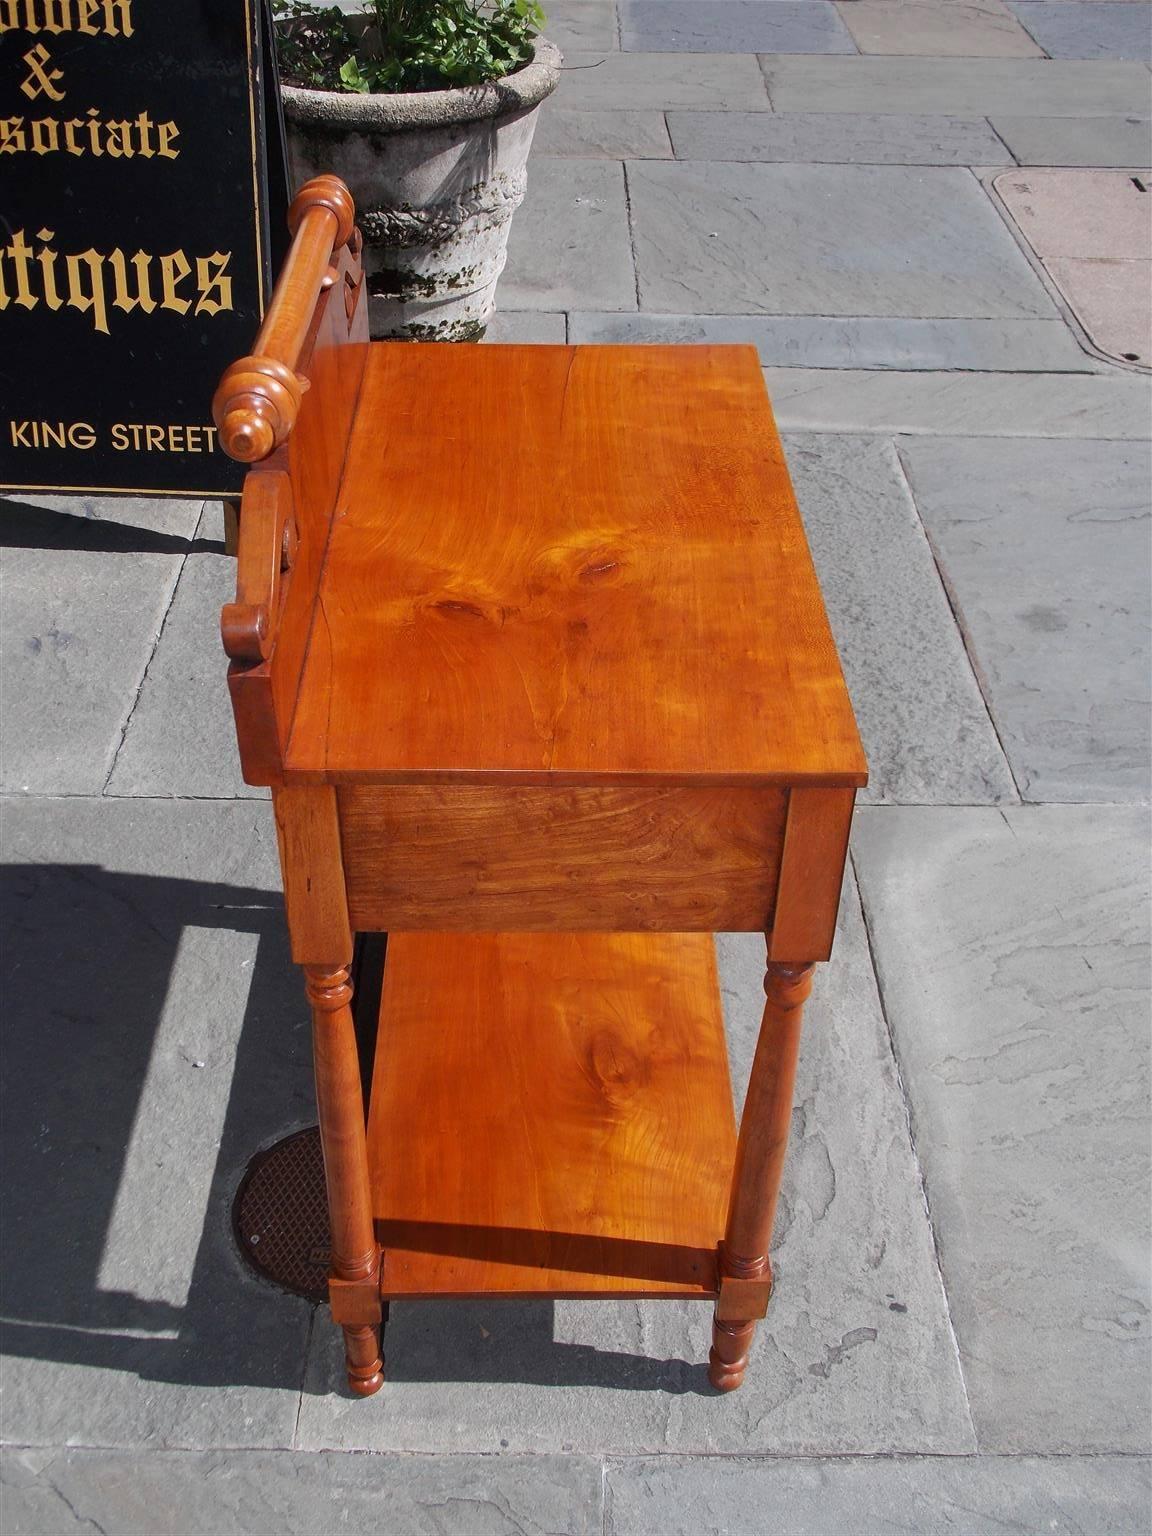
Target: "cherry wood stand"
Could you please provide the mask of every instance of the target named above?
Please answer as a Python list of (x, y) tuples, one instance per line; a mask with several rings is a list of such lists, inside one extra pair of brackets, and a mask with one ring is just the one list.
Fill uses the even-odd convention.
[[(241, 505), (236, 599), (221, 617), (244, 778), (272, 789), (290, 936), (312, 1012), (317, 1096), (331, 1218), (331, 1313), (344, 1332), (350, 1389), (367, 1396), (382, 1385), (381, 1303), (410, 1296), (689, 1297), (716, 1303), (709, 1379), (722, 1392), (739, 1386), (772, 1288), (770, 1240), (785, 1154), (802, 1017), (816, 964), (830, 955), (856, 789), (866, 782), (866, 766), (754, 349), (735, 347), (509, 347), (368, 344), (354, 207), (342, 182), (321, 176), (301, 190), (290, 213), (294, 241), (253, 353), (226, 371), (213, 406), (225, 449), (250, 466)], [(736, 1128), (711, 934), (759, 930), (766, 936), (765, 1009), (743, 1114)], [(389, 933), (369, 1110), (365, 1117), (349, 976), (356, 933)]]

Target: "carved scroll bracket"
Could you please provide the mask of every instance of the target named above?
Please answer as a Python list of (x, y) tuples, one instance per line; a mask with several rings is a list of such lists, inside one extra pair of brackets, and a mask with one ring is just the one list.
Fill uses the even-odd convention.
[(281, 603), (281, 586), (295, 556), (297, 536), (290, 479), (284, 471), (270, 469), (247, 476), (242, 505), (238, 556), (236, 601), (222, 607), (221, 626), (224, 649), (232, 661), (255, 666), (271, 655)]

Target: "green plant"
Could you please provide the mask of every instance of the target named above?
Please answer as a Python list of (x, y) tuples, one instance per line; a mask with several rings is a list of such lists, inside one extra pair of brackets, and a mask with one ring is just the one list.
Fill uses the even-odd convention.
[(363, 93), (431, 90), (478, 84), (500, 78), (529, 62), (544, 16), (538, 0), (366, 0), (360, 16), (348, 16), (339, 9), (305, 0), (276, 0), (279, 69), (285, 81), (307, 87)]

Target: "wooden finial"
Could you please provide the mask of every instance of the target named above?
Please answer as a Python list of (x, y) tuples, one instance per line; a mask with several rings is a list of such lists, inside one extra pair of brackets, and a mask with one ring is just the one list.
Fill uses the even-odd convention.
[(288, 221), (294, 240), (251, 355), (231, 365), (222, 378), (213, 402), (213, 415), (224, 451), (240, 462), (254, 464), (266, 458), (286, 440), (296, 422), (304, 383), (296, 373), (319, 295), (331, 284), (332, 256), (355, 236), (355, 205), (346, 185), (336, 176), (321, 175), (304, 184), (291, 205)]
[(222, 448), (233, 458), (241, 462), (254, 463), (265, 458), (285, 440), (296, 420), (303, 391), (300, 380), (292, 369), (274, 357), (251, 355), (232, 364), (224, 374), (213, 401), (213, 415), (219, 429)]
[(327, 207), (337, 218), (337, 232), (333, 248), (338, 250), (350, 240), (355, 228), (355, 205), (349, 189), (340, 178), (332, 174), (323, 174), (309, 180), (296, 194), (289, 208), (287, 221), (290, 232), (295, 235), (307, 213), (314, 208)]

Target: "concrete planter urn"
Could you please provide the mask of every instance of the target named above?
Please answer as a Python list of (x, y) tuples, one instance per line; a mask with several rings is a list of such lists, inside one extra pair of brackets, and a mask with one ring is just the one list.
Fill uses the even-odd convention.
[(293, 175), (297, 185), (321, 172), (336, 172), (352, 191), (363, 236), (371, 334), (375, 338), (460, 341), (481, 339), (493, 311), (496, 285), (505, 263), (510, 220), (525, 195), (527, 162), (539, 106), (558, 84), (563, 57), (554, 45), (538, 37), (533, 60), (514, 73), (483, 85), (405, 94), (354, 94), (282, 86)]

